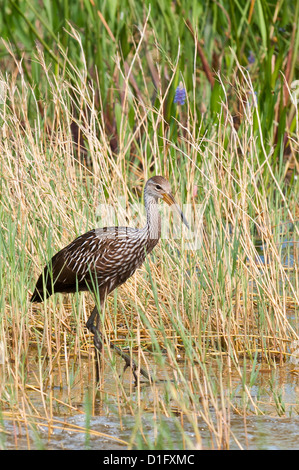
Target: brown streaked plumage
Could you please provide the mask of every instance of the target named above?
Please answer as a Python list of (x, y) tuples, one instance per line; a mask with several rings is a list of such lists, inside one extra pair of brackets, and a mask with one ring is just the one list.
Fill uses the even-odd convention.
[[(107, 295), (127, 280), (145, 260), (146, 255), (150, 253), (158, 242), (161, 234), (161, 221), (157, 201), (161, 199), (173, 206), (180, 215), (183, 222), (188, 226), (183, 214), (173, 197), (169, 183), (163, 176), (154, 176), (147, 181), (144, 192), (144, 199), (147, 216), (147, 222), (145, 227), (141, 229), (126, 227), (110, 227), (94, 229), (80, 236), (56, 254), (45, 267), (37, 282), (30, 302), (41, 302), (54, 293), (71, 293), (90, 290), (99, 295), (100, 303), (102, 310)], [(86, 326), (94, 335), (94, 344), (100, 354), (103, 346), (100, 328), (100, 317), (96, 305), (87, 322)], [(134, 361), (114, 345), (109, 345), (126, 360), (125, 369), (130, 366), (137, 382), (136, 372), (137, 367)], [(149, 379), (147, 372), (140, 368), (142, 375)]]

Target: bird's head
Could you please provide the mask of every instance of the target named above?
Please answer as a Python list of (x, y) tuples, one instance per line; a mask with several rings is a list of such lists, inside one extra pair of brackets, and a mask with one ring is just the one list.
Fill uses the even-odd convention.
[(145, 188), (145, 194), (150, 196), (157, 200), (161, 199), (169, 205), (173, 207), (180, 216), (183, 223), (189, 228), (189, 226), (185, 218), (183, 213), (172, 194), (170, 184), (168, 180), (161, 176), (154, 176), (147, 181)]

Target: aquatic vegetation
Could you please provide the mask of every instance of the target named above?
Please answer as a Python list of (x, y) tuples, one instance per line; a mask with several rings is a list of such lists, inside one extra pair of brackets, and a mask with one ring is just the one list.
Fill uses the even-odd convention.
[[(34, 9), (35, 2), (12, 2), (5, 7), (7, 26), (12, 19), (20, 25), (9, 41), (5, 38), (2, 55), (8, 73), (0, 76), (1, 163), (0, 242), (0, 447), (5, 448), (45, 448), (69, 446), (75, 435), (81, 448), (110, 447), (148, 449), (246, 448), (259, 445), (250, 441), (246, 428), (266, 417), (297, 420), (299, 400), (282, 383), (296, 389), (299, 371), (294, 359), (298, 335), (298, 187), (296, 154), (299, 124), (293, 84), (297, 68), (298, 34), (285, 18), (298, 18), (298, 8), (286, 2), (252, 11), (247, 1), (245, 13), (230, 10), (227, 2), (205, 6), (199, 2), (186, 24), (181, 4), (152, 4), (143, 16), (136, 1), (113, 11), (116, 2), (108, 2), (101, 12), (97, 3), (76, 2), (54, 16), (54, 1), (41, 13)], [(81, 233), (106, 223), (104, 209), (126, 225), (143, 226), (145, 211), (138, 205), (145, 180), (154, 174), (166, 175), (183, 205), (192, 230), (180, 231), (175, 215), (167, 216), (161, 243), (136, 275), (109, 298), (103, 316), (106, 341), (111, 341), (138, 360), (156, 379), (146, 387), (142, 382), (135, 388), (129, 370), (122, 376), (122, 366), (108, 347), (104, 351), (105, 373), (96, 389), (92, 338), (84, 327), (93, 303), (89, 293), (71, 296), (53, 296), (40, 306), (28, 303), (38, 273), (46, 260)], [(256, 61), (248, 61), (247, 51), (252, 51)], [(69, 33), (60, 35), (61, 23)], [(126, 6), (128, 15), (120, 15)], [(31, 34), (21, 34), (26, 27)]]

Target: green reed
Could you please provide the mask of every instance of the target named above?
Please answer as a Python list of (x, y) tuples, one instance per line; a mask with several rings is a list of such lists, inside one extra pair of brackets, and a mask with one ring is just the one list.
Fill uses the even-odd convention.
[[(136, 3), (107, 2), (100, 16), (92, 3), (44, 2), (45, 9), (37, 13), (35, 2), (9, 2), (1, 13), (7, 36), (1, 53), (10, 73), (1, 76), (6, 98), (0, 106), (1, 134), (1, 252), (0, 339), (5, 349), (5, 364), (1, 366), (1, 420), (10, 419), (28, 431), (27, 447), (31, 444), (29, 429), (33, 429), (37, 446), (42, 446), (42, 422), (47, 424), (50, 441), (56, 411), (78, 413), (83, 402), (86, 418), (85, 443), (88, 448), (94, 432), (91, 419), (100, 400), (103, 413), (116, 413), (121, 424), (132, 415), (135, 421), (127, 446), (134, 448), (201, 448), (201, 425), (209, 431), (211, 448), (229, 448), (232, 442), (241, 447), (230, 428), (232, 414), (264, 414), (264, 404), (252, 396), (251, 389), (261, 377), (260, 363), (271, 370), (289, 361), (289, 345), (298, 338), (298, 262), (295, 255), (298, 238), (298, 185), (293, 160), (298, 116), (279, 70), (288, 70), (287, 83), (291, 85), (296, 69), (297, 34), (288, 23), (288, 15), (298, 16), (298, 10), (283, 0), (274, 7), (258, 1), (251, 16), (249, 1), (244, 11), (228, 2), (197, 4), (191, 20), (192, 31), (182, 20), (193, 4), (151, 3), (150, 11)], [(127, 350), (158, 379), (147, 387), (132, 388), (129, 372), (119, 378), (122, 366), (106, 347), (104, 357), (105, 371), (97, 390), (94, 379), (92, 339), (84, 326), (92, 306), (91, 295), (54, 296), (41, 305), (30, 305), (29, 298), (40, 270), (51, 256), (81, 233), (104, 222), (98, 204), (106, 202), (116, 209), (119, 196), (123, 196), (128, 225), (142, 224), (129, 205), (140, 201), (145, 180), (154, 173), (168, 176), (179, 204), (189, 203), (191, 227), (194, 231), (195, 209), (199, 205), (202, 222), (197, 228), (201, 242), (197, 250), (186, 250), (187, 234), (175, 239), (176, 220), (172, 220), (169, 240), (163, 239), (140, 271), (109, 298), (103, 315), (105, 336)], [(179, 81), (184, 80), (187, 94), (186, 104), (179, 107), (172, 101)], [(271, 389), (278, 416), (286, 413), (288, 408), (276, 386)], [(220, 73), (210, 84), (213, 56), (216, 49)], [(17, 75), (11, 52), (17, 58), (24, 48), (25, 55)], [(203, 69), (199, 54), (203, 41), (209, 69)], [(287, 265), (283, 256), (284, 242), (293, 241), (287, 251), (293, 261)], [(153, 418), (153, 432), (142, 419), (145, 412)], [(242, 403), (236, 398), (238, 387), (242, 387)], [(251, 64), (247, 61), (251, 50), (256, 60)], [(128, 13), (124, 20), (119, 16), (123, 8)], [(40, 397), (38, 406), (31, 390)], [(180, 437), (174, 442), (174, 428)], [(42, 46), (34, 47), (36, 38)]]

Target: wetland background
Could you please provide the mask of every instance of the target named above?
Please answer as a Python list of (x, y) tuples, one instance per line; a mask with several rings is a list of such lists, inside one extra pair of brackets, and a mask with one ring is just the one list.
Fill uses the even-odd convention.
[[(1, 190), (0, 213), (0, 446), (4, 449), (96, 448), (101, 449), (298, 449), (298, 388), (299, 384), (298, 287), (298, 90), (299, 2), (284, 1), (152, 2), (84, 0), (80, 2), (23, 0), (4, 0), (0, 13), (1, 34), (0, 107)], [(192, 235), (200, 243), (192, 248), (185, 230), (178, 237), (176, 221), (170, 218), (170, 231), (136, 275), (109, 297), (103, 316), (106, 338), (128, 352), (153, 373), (155, 381), (134, 386), (129, 370), (122, 376), (122, 363), (105, 348), (103, 377), (97, 388), (95, 381), (93, 342), (84, 325), (93, 306), (90, 294), (55, 295), (39, 306), (28, 302), (37, 278), (46, 261), (78, 235), (104, 223), (103, 204), (121, 212), (127, 225), (136, 226), (144, 222), (144, 214), (133, 209), (141, 201), (144, 182), (156, 173), (169, 177), (176, 199), (188, 209)], [(177, 87), (185, 89), (185, 99), (179, 103), (175, 99)]]

